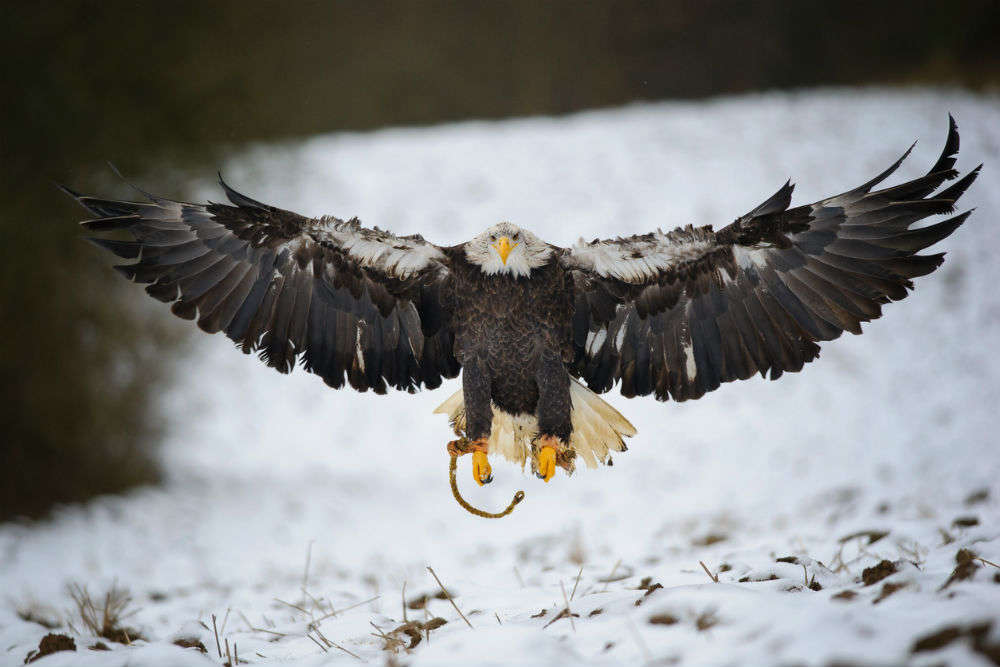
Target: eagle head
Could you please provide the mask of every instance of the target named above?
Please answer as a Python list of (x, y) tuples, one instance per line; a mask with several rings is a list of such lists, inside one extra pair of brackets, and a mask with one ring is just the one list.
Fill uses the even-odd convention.
[(465, 244), (466, 259), (481, 268), (482, 272), (491, 275), (497, 274), (518, 277), (527, 277), (532, 270), (546, 264), (552, 253), (551, 247), (532, 233), (509, 222), (502, 222), (490, 227)]

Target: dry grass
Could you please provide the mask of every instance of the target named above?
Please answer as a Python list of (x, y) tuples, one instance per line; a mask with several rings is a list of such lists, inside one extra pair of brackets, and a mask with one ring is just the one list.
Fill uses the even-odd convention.
[[(124, 625), (124, 621), (136, 613), (138, 609), (133, 608), (133, 600), (128, 589), (119, 587), (115, 584), (101, 597), (93, 598), (87, 588), (78, 584), (70, 584), (69, 593), (75, 605), (75, 619), (80, 621), (84, 629), (99, 637), (115, 642), (128, 645), (137, 640), (145, 639), (138, 630)], [(73, 624), (69, 622), (71, 629)]]

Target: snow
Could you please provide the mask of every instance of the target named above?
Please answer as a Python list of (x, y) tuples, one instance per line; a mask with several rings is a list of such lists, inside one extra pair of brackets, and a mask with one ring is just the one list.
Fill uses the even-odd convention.
[[(822, 359), (773, 383), (756, 378), (684, 404), (606, 396), (640, 431), (611, 467), (558, 476), (547, 485), (501, 460), (493, 461), (494, 484), (480, 489), (469, 481), (469, 460), (460, 463), (459, 485), (476, 506), (496, 510), (522, 487), (527, 497), (510, 517), (495, 522), (471, 517), (454, 504), (447, 483), (447, 422), (431, 410), (459, 387), (457, 381), (411, 396), (335, 392), (301, 370), (283, 377), (233, 350), (226, 338), (199, 334), (162, 404), (171, 429), (164, 455), (168, 484), (59, 509), (49, 521), (0, 525), (0, 664), (17, 665), (49, 630), (17, 615), (29, 609), (67, 616), (71, 581), (101, 594), (115, 583), (131, 590), (138, 611), (125, 622), (147, 638), (106, 652), (85, 650), (96, 641), (74, 622), (78, 652), (52, 654), (40, 665), (200, 665), (220, 663), (211, 618), (248, 663), (294, 665), (383, 664), (389, 656), (371, 623), (388, 633), (402, 623), (401, 598), (439, 592), (426, 566), (431, 565), (475, 628), (470, 630), (446, 599), (430, 599), (428, 611), (449, 621), (399, 660), (411, 665), (825, 664), (829, 663), (990, 665), (966, 638), (935, 651), (910, 654), (915, 641), (946, 626), (995, 621), (987, 640), (1000, 643), (1000, 570), (979, 560), (971, 577), (944, 588), (961, 547), (1000, 564), (1000, 463), (993, 417), (1000, 400), (1000, 362), (993, 349), (1000, 338), (1000, 264), (993, 255), (1000, 211), (1000, 98), (952, 90), (838, 89), (724, 98), (701, 103), (656, 103), (571, 115), (325, 136), (247, 148), (223, 166), (228, 182), (252, 197), (309, 215), (336, 214), (451, 245), (500, 220), (512, 220), (555, 244), (692, 223), (724, 225), (768, 197), (789, 175), (798, 183), (795, 204), (835, 194), (870, 178), (920, 138), (899, 178), (918, 176), (938, 156), (951, 110), (962, 133), (961, 169), (987, 164), (963, 204), (978, 208), (968, 223), (945, 242), (946, 264), (902, 303), (886, 306), (884, 318), (823, 347)], [(860, 574), (884, 558), (897, 564), (898, 572), (869, 587)], [(219, 199), (207, 172), (185, 196)], [(200, 635), (208, 656), (171, 641)], [(563, 589), (577, 618), (553, 620), (565, 605)], [(873, 544), (858, 531), (888, 532)], [(953, 525), (959, 517), (976, 517), (977, 526)], [(903, 586), (878, 602), (886, 583)], [(646, 576), (663, 588), (637, 589)], [(355, 655), (324, 644), (318, 633)]]

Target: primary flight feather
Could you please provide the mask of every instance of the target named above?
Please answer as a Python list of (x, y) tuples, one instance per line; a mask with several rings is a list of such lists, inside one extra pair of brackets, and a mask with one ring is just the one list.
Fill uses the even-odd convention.
[(910, 152), (866, 184), (815, 203), (789, 209), (793, 187), (789, 182), (758, 207), (716, 231), (711, 225), (556, 247), (508, 221), (492, 226), (466, 243), (447, 247), (333, 217), (309, 218), (249, 199), (219, 180), (231, 204), (189, 204), (147, 194), (148, 202), (120, 202), (72, 194), (95, 217), (81, 224), (93, 232), (128, 230), (134, 241), (91, 239), (120, 257), (136, 261), (115, 268), (208, 333), (222, 331), (246, 353), (256, 352), (265, 363), (286, 374), (298, 363), (333, 387), (367, 390), (434, 388), (462, 372), (462, 388), (438, 409), (471, 444), (452, 453), (474, 452), (473, 476), (480, 485), (492, 479), (487, 454), (500, 454), (531, 468), (548, 482), (558, 466), (572, 473), (578, 456), (589, 466), (606, 463), (636, 429), (598, 395), (618, 385), (626, 397), (653, 395), (659, 400), (698, 398), (727, 382), (761, 373), (775, 379), (819, 357), (819, 345), (880, 316), (883, 304), (906, 297), (914, 278), (936, 270), (944, 254), (916, 254), (951, 234), (970, 215), (968, 211), (920, 228), (912, 225), (930, 216), (948, 214), (978, 174), (978, 167), (952, 183), (960, 137), (952, 118), (943, 152), (924, 177), (875, 191)]

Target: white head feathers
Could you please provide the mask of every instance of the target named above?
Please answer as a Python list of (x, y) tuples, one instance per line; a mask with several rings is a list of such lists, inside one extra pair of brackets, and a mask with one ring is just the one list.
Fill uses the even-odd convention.
[(507, 274), (516, 277), (527, 277), (532, 270), (545, 264), (550, 258), (552, 251), (550, 246), (530, 232), (509, 222), (501, 222), (489, 228), (465, 244), (466, 257), (470, 263), (480, 266), (481, 270), (488, 275)]

